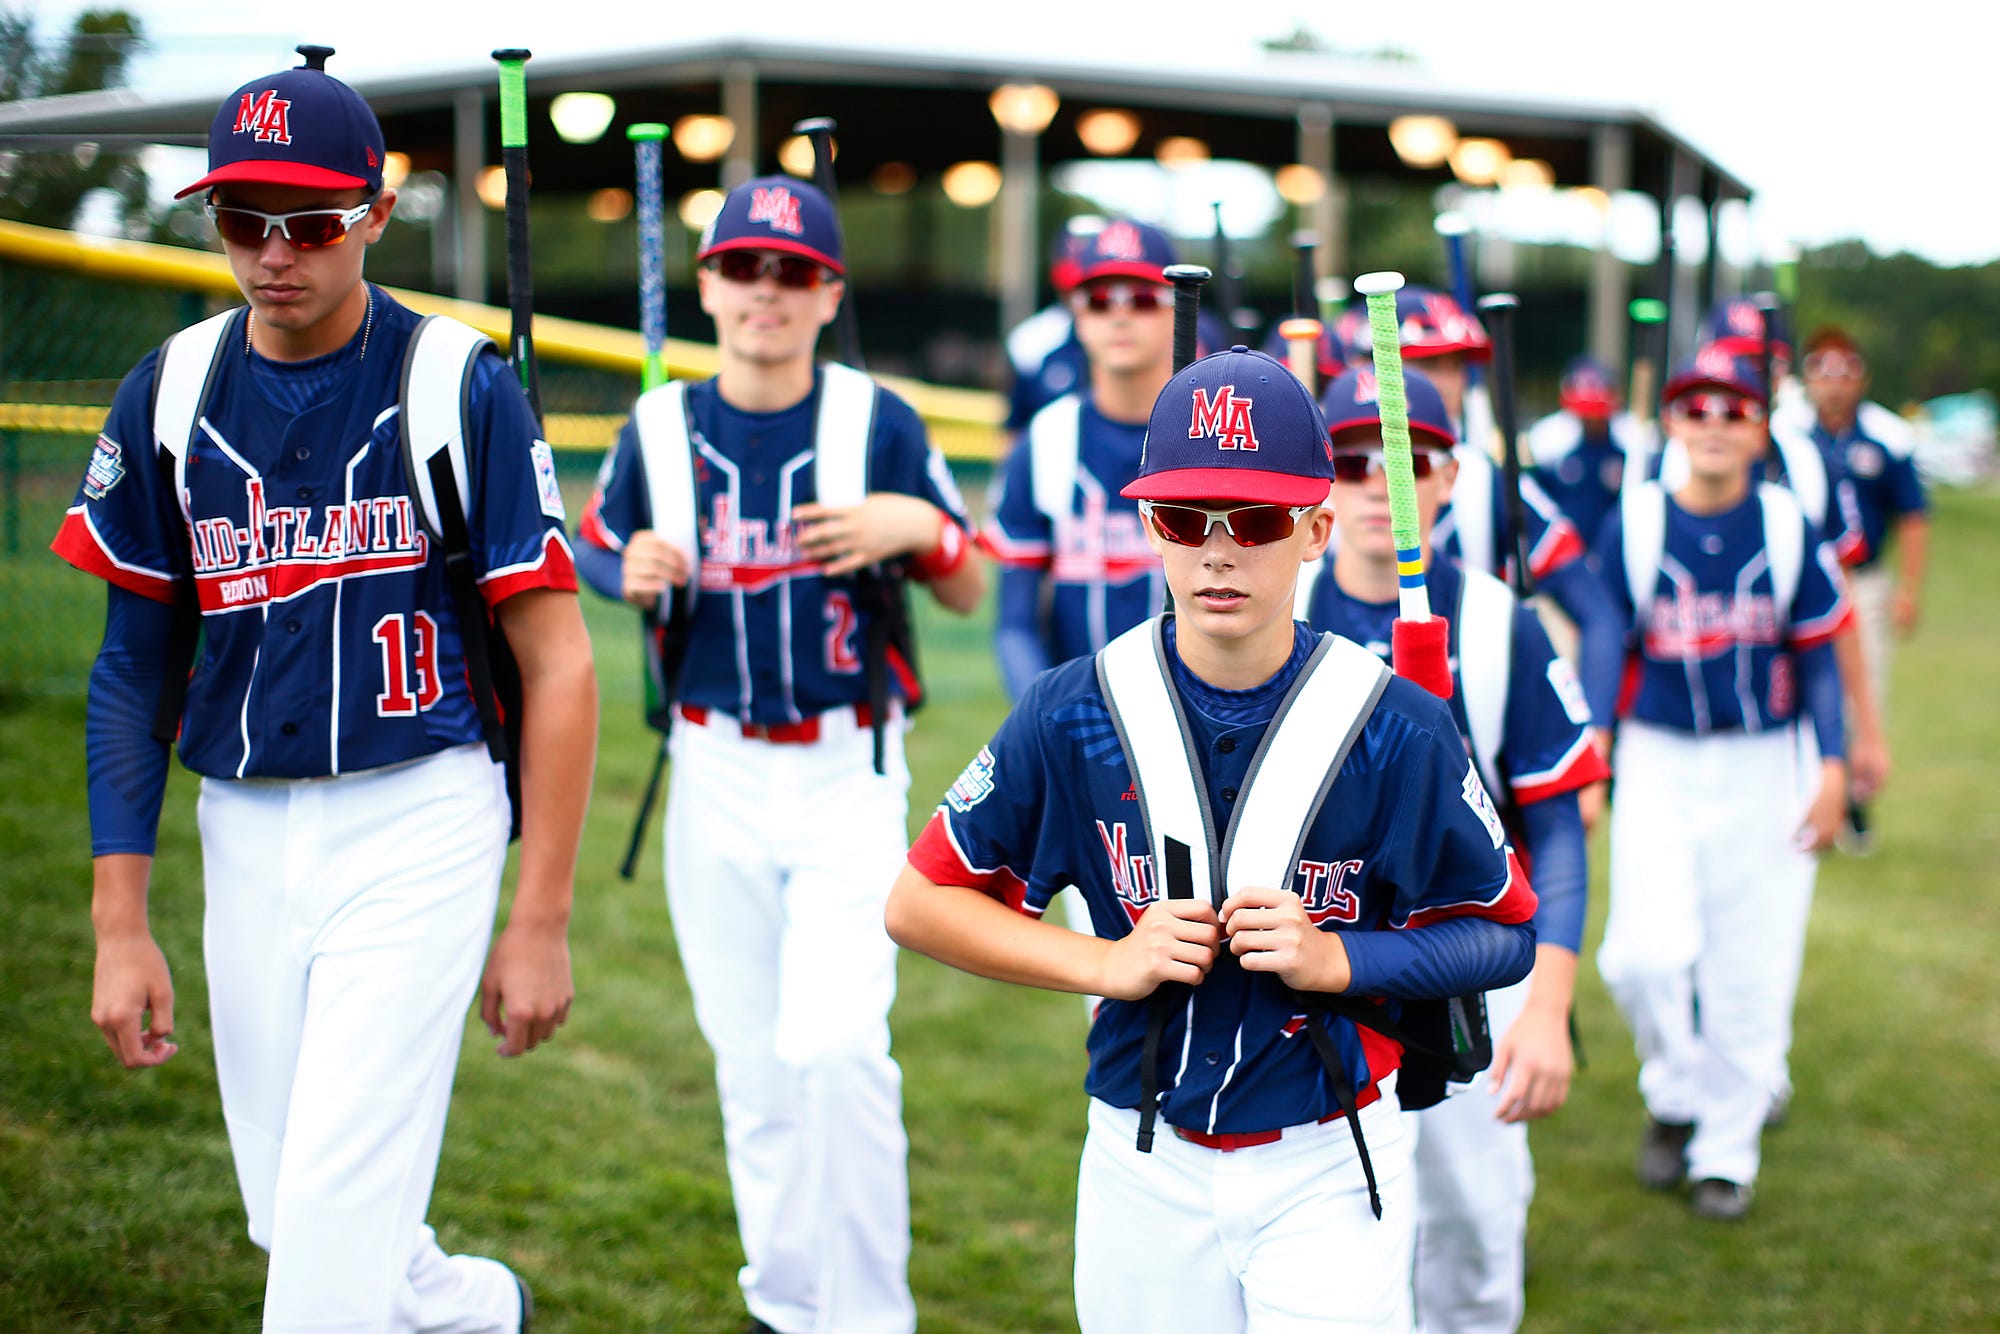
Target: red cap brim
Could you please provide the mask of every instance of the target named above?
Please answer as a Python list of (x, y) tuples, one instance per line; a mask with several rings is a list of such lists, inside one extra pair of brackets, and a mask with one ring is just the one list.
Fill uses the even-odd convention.
[(1122, 488), (1120, 494), (1126, 498), (1161, 501), (1228, 501), (1296, 506), (1324, 503), (1331, 485), (1327, 479), (1241, 468), (1192, 468), (1170, 470), (1143, 476)]
[(247, 184), (263, 184), (328, 189), (369, 188), (372, 182), (362, 178), (302, 163), (272, 160), (243, 160), (217, 168), (175, 194), (176, 199), (219, 185), (234, 183)]
[(1076, 285), (1080, 286), (1094, 281), (1115, 278), (1133, 278), (1163, 285), (1167, 283), (1162, 265), (1145, 263), (1140, 261), (1106, 261), (1080, 269)]
[(823, 265), (836, 275), (844, 278), (843, 264), (815, 248), (801, 243), (762, 237), (740, 237), (718, 242), (698, 254), (695, 261), (699, 263), (716, 254), (737, 250), (762, 250), (803, 256)]
[[(1413, 436), (1420, 434), (1440, 444), (1447, 449), (1453, 448), (1457, 442), (1454, 436), (1415, 420), (1409, 420), (1406, 425)], [(1350, 419), (1328, 422), (1329, 438), (1340, 431), (1358, 427), (1381, 427), (1380, 416), (1358, 416)]]
[(1491, 345), (1462, 342), (1453, 343), (1425, 344), (1402, 347), (1402, 355), (1405, 361), (1417, 361), (1454, 353), (1462, 353), (1475, 362), (1485, 363), (1491, 359)]

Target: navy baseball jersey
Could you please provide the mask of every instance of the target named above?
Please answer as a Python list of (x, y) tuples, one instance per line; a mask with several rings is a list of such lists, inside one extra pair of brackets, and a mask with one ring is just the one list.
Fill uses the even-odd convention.
[[(1505, 570), (1514, 552), (1505, 475), (1486, 453), (1462, 444), (1453, 451), (1461, 466), (1453, 497), (1440, 511), (1433, 527), (1432, 547), (1437, 553), (1498, 574)], [(1521, 486), (1530, 572), (1536, 582), (1583, 557), (1587, 549), (1584, 538), (1529, 474), (1522, 475)], [(1468, 541), (1472, 523), (1461, 507), (1474, 504), (1486, 513), (1477, 530), (1481, 535), (1476, 544)], [(1466, 551), (1467, 545), (1478, 545), (1479, 551)]]
[[(199, 428), (175, 482), (163, 472), (150, 418), (157, 352), (148, 355), (122, 382), (79, 491), (53, 544), (61, 558), (132, 593), (165, 603), (190, 579), (200, 603), (204, 647), (189, 685), (180, 741), (182, 761), (195, 773), (226, 778), (310, 778), (379, 767), (483, 739), (467, 680), (461, 632), (439, 554), (422, 530), (410, 493), (399, 436), (398, 401), (403, 354), (419, 318), (375, 287), (370, 337), (314, 361), (279, 364), (240, 350), (222, 355)], [(465, 443), (472, 487), (467, 519), (481, 590), (490, 606), (526, 588), (576, 589), (553, 458), (515, 381), (497, 354), (483, 354), (473, 373)], [(225, 348), (245, 347), (241, 317), (224, 335)]]
[(1855, 554), (1845, 559), (1847, 564), (1864, 569), (1880, 562), (1892, 523), (1910, 514), (1926, 512), (1928, 505), (1925, 489), (1915, 466), (1909, 429), (1902, 419), (1871, 401), (1861, 404), (1856, 422), (1836, 434), (1815, 420), (1810, 436), (1826, 460), (1829, 474), (1846, 478), (1861, 539)]
[(1635, 481), (1644, 477), (1650, 453), (1646, 440), (1646, 429), (1627, 412), (1589, 424), (1572, 412), (1561, 411), (1537, 421), (1526, 434), (1523, 451), (1532, 461), (1531, 476), (1583, 538), (1598, 533), (1606, 513), (1615, 505), (1623, 487), (1627, 466), (1639, 469)]
[(1595, 551), (1608, 597), (1639, 635), (1625, 686), (1621, 716), (1685, 732), (1763, 731), (1789, 724), (1803, 713), (1797, 656), (1826, 645), (1845, 625), (1851, 612), (1835, 555), (1809, 520), (1804, 518), (1803, 556), (1790, 606), (1778, 608), (1760, 501), (1754, 489), (1740, 505), (1712, 516), (1689, 513), (1667, 495), (1662, 550), (1649, 605), (1639, 617), (1626, 578), (1624, 520), (1618, 509), (1607, 517)]
[[(864, 650), (868, 615), (851, 577), (829, 578), (798, 546), (793, 509), (815, 500), (814, 436), (821, 372), (815, 372), (815, 390), (797, 405), (775, 412), (748, 412), (724, 403), (712, 379), (687, 389), (701, 547), (691, 646), (677, 698), (685, 706), (717, 710), (760, 725), (789, 722), (867, 700)], [(932, 449), (920, 418), (904, 401), (885, 390), (878, 393), (867, 462), (867, 490), (913, 495), (929, 501), (966, 527), (961, 500), (942, 456)], [(636, 426), (628, 421), (602, 469), (578, 531), (583, 543), (620, 553), (633, 533), (652, 527), (651, 504)], [(895, 682), (906, 698), (914, 694), (914, 683), (898, 670)]]
[[(1517, 980), (1532, 962), (1534, 898), (1505, 841), (1504, 831), (1441, 702), (1408, 682), (1391, 679), (1308, 832), (1291, 885), (1320, 929), (1342, 932), (1353, 970), (1352, 993), (1393, 998), (1457, 994)], [(964, 770), (909, 855), (911, 864), (935, 883), (973, 887), (1036, 917), (1067, 884), (1079, 886), (1099, 937), (1120, 939), (1162, 894), (1135, 785), (1090, 657), (1061, 665), (1038, 677), (993, 738)], [(1169, 1124), (1215, 1133), (1263, 1131), (1317, 1120), (1339, 1108), (1289, 990), (1271, 974), (1248, 972), (1227, 949), (1168, 1025), (1161, 1043), (1160, 1114)], [(1271, 681), (1250, 691), (1218, 691), (1181, 666), (1170, 621), (1167, 632), (1172, 681), (1202, 757), (1202, 784), (1218, 829), (1225, 828), (1264, 732), (1319, 637), (1300, 624), (1291, 660)], [(1099, 1007), (1090, 1034), (1087, 1092), (1115, 1106), (1137, 1107), (1148, 1003), (1109, 1000)], [(1332, 1032), (1364, 1104), (1400, 1057), (1393, 1042), (1335, 1019)]]
[[(1513, 804), (1527, 805), (1582, 788), (1608, 776), (1608, 769), (1586, 733), (1592, 719), (1573, 667), (1556, 653), (1537, 616), (1528, 606), (1514, 606), (1507, 703), (1497, 768), (1508, 777)], [(1307, 619), (1314, 629), (1333, 632), (1363, 645), (1385, 662), (1391, 661), (1391, 628), (1400, 611), (1396, 602), (1365, 603), (1340, 589), (1330, 570), (1315, 582)], [(1457, 638), (1463, 622), (1456, 614), (1464, 577), (1455, 561), (1433, 560), (1425, 573), (1432, 605), (1450, 617), (1452, 633), (1450, 666), (1456, 683), (1467, 670), (1488, 670), (1475, 654), (1463, 653)], [(1460, 685), (1447, 703), (1462, 738), (1473, 735), (1466, 716), (1466, 691)]]
[(1051, 664), (1095, 652), (1128, 628), (1163, 609), (1164, 582), (1160, 560), (1148, 543), (1136, 501), (1118, 493), (1137, 473), (1146, 430), (1145, 423), (1116, 423), (1104, 417), (1085, 399), (1079, 414), (1076, 476), (1067, 498), (1067, 510), (1052, 517), (1037, 506), (1031, 436), (1023, 436), (1001, 467), (992, 518), (981, 533), (981, 545), (1007, 569), (1044, 571), (1051, 593), (1043, 635)]
[(1074, 326), (1067, 306), (1056, 305), (1039, 312), (1010, 334), (1007, 345), (1014, 371), (1005, 426), (1009, 432), (1021, 432), (1039, 409), (1067, 394), (1088, 387), (1088, 357), (1074, 335)]

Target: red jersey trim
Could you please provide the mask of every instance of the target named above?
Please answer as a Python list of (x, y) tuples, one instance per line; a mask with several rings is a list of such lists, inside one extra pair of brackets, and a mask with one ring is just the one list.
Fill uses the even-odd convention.
[(113, 556), (97, 531), (86, 509), (79, 506), (68, 510), (51, 547), (53, 553), (75, 568), (154, 601), (171, 604), (175, 599), (176, 578), (171, 575), (120, 562)]
[(1042, 914), (1026, 905), (1027, 883), (1005, 865), (987, 871), (973, 867), (953, 838), (948, 821), (940, 808), (931, 818), (907, 855), (908, 864), (934, 883), (975, 889), (1025, 915), (1039, 918)]
[(1791, 628), (1787, 643), (1794, 649), (1810, 649), (1825, 643), (1847, 630), (1855, 621), (1853, 605), (1843, 593), (1827, 615), (1816, 620), (1797, 623)]
[(1539, 580), (1583, 557), (1586, 553), (1586, 547), (1579, 533), (1567, 519), (1558, 519), (1551, 522), (1529, 557), (1530, 570), (1534, 578)]
[(574, 593), (578, 586), (572, 555), (566, 540), (558, 530), (546, 531), (541, 553), (535, 561), (489, 572), (481, 581), (481, 592), (489, 607), (494, 607), (515, 594), (531, 588), (545, 588)]
[(1052, 563), (1052, 543), (1018, 541), (1010, 538), (995, 524), (988, 524), (974, 538), (974, 545), (994, 560), (1004, 565), (1015, 568), (1046, 569)]
[(1538, 907), (1538, 900), (1515, 853), (1509, 848), (1506, 852), (1508, 877), (1500, 892), (1490, 900), (1465, 902), (1421, 909), (1412, 913), (1403, 925), (1405, 929), (1420, 927), (1451, 918), (1480, 917), (1506, 925), (1518, 925), (1531, 921)]
[(580, 540), (609, 551), (622, 553), (626, 545), (625, 541), (602, 522), (600, 511), (602, 495), (592, 498), (579, 523), (578, 536)]
[(1510, 784), (1513, 798), (1517, 805), (1529, 805), (1567, 792), (1574, 791), (1609, 777), (1610, 769), (1588, 733), (1584, 731), (1557, 764), (1541, 772), (1513, 777)]

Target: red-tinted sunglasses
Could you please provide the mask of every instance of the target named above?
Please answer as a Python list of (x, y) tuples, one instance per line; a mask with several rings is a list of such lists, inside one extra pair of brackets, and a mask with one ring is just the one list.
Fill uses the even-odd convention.
[[(1380, 449), (1336, 450), (1331, 457), (1335, 481), (1353, 484), (1364, 482), (1372, 472), (1386, 475), (1385, 452)], [(1411, 467), (1413, 479), (1424, 479), (1430, 476), (1438, 465), (1433, 451), (1414, 447), (1411, 452)]]
[(261, 248), (274, 228), (295, 249), (303, 251), (337, 245), (344, 241), (352, 227), (366, 216), (376, 201), (372, 198), (349, 209), (314, 209), (276, 214), (207, 202), (206, 211), (219, 235), (229, 244)]
[(1164, 304), (1161, 292), (1156, 287), (1120, 284), (1104, 284), (1087, 287), (1082, 294), (1085, 306), (1093, 313), (1105, 313), (1115, 309), (1126, 309), (1136, 313), (1149, 313), (1159, 310)]
[(1682, 400), (1675, 408), (1676, 415), (1691, 420), (1762, 422), (1764, 415), (1762, 405), (1747, 399), (1722, 395), (1697, 395)]
[(1313, 510), (1311, 505), (1293, 507), (1271, 504), (1256, 504), (1217, 510), (1204, 507), (1141, 500), (1139, 506), (1140, 512), (1164, 539), (1183, 546), (1202, 547), (1214, 527), (1219, 523), (1236, 544), (1243, 547), (1254, 547), (1284, 540), (1293, 534), (1297, 520)]
[(709, 260), (709, 266), (727, 281), (744, 284), (754, 283), (766, 276), (773, 276), (780, 287), (797, 290), (810, 290), (821, 286), (827, 272), (821, 264), (804, 257), (748, 250), (725, 251)]

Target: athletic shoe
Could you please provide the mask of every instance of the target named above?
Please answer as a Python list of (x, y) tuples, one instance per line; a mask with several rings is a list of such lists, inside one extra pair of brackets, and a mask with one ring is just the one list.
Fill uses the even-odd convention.
[(1750, 1186), (1718, 1178), (1708, 1178), (1697, 1183), (1691, 1195), (1690, 1206), (1695, 1216), (1713, 1221), (1731, 1222), (1740, 1221), (1748, 1215), (1754, 1193)]
[(1695, 1127), (1689, 1123), (1666, 1123), (1649, 1117), (1643, 1134), (1637, 1162), (1637, 1175), (1642, 1185), (1650, 1189), (1667, 1190), (1678, 1186), (1686, 1177), (1686, 1148)]
[(514, 1276), (520, 1301), (519, 1334), (530, 1334), (535, 1310), (531, 1288), (517, 1272)]

